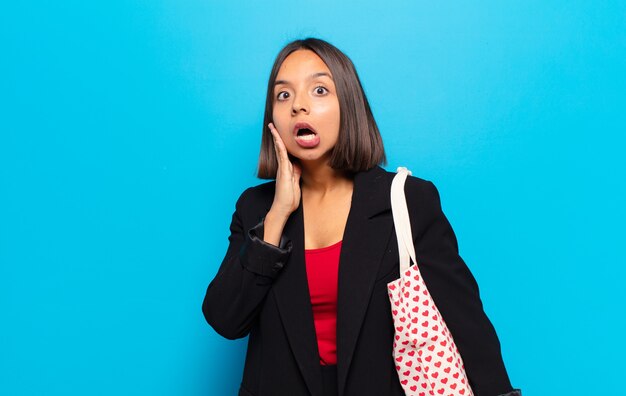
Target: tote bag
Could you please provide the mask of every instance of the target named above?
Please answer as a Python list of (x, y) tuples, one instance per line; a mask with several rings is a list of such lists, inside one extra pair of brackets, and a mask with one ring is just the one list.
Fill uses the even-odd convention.
[(398, 167), (397, 172), (392, 182), (391, 193), (392, 214), (397, 236), (400, 268), (400, 278), (387, 284), (395, 330), (393, 352), (397, 372), (405, 394), (410, 396), (451, 395), (473, 395), (464, 370), (463, 362), (452, 337), (425, 284), (418, 267), (413, 243), (409, 216), (404, 191), (404, 186), (407, 176), (412, 173), (405, 167)]

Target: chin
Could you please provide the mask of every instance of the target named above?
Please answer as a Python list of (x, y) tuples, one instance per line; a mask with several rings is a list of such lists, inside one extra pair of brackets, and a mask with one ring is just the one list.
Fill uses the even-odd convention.
[(312, 153), (309, 155), (299, 156), (297, 157), (300, 162), (314, 162), (325, 161), (326, 163), (330, 162), (330, 154), (324, 154)]

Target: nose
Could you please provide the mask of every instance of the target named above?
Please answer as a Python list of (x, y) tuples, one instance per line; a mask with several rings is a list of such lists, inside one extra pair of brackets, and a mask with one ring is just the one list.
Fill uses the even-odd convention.
[(309, 109), (309, 105), (304, 95), (298, 95), (298, 96), (294, 98), (292, 105), (292, 115), (295, 115), (301, 112), (308, 113)]

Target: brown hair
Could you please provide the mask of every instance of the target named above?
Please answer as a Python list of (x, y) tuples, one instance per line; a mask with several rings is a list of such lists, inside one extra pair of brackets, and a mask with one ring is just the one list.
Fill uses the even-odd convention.
[(272, 137), (267, 125), (272, 122), (274, 86), (279, 69), (283, 62), (292, 52), (302, 49), (311, 50), (321, 58), (330, 70), (335, 83), (340, 109), (340, 128), (338, 140), (332, 152), (329, 165), (334, 169), (343, 170), (353, 173), (369, 169), (380, 164), (386, 164), (386, 157), (381, 136), (355, 68), (352, 62), (344, 53), (328, 42), (314, 38), (308, 38), (301, 40), (296, 40), (288, 44), (280, 51), (275, 60), (269, 77), (266, 100), (261, 147), (258, 166), (258, 177), (262, 179), (275, 179), (278, 165)]

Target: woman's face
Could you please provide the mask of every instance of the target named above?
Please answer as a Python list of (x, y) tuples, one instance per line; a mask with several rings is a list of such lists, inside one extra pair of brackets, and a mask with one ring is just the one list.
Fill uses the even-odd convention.
[(333, 77), (328, 68), (321, 58), (310, 50), (297, 50), (289, 55), (283, 62), (278, 72), (274, 88), (273, 105), (273, 122), (283, 141), (289, 154), (303, 161), (328, 160), (332, 149), (338, 141), (340, 125), (340, 109)]

